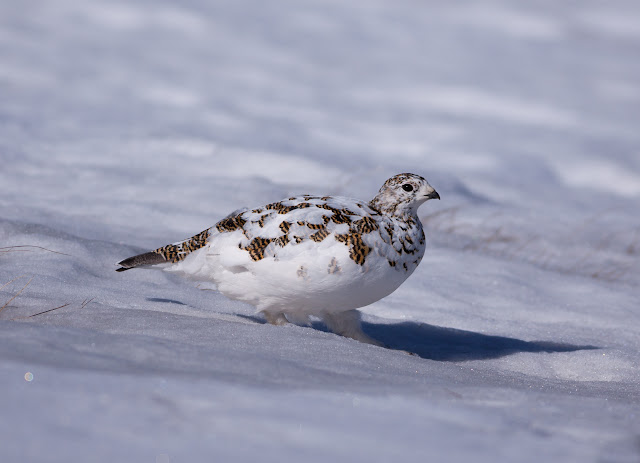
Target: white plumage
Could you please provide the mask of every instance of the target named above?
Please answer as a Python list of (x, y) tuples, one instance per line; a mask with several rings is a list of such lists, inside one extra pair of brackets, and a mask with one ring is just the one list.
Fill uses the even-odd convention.
[(425, 236), (416, 211), (426, 200), (440, 197), (424, 178), (413, 174), (399, 174), (387, 180), (372, 201), (366, 202), (343, 197), (302, 195), (290, 198), (258, 208), (235, 211), (212, 227), (187, 240), (162, 247), (150, 252), (122, 260), (118, 272), (137, 267), (156, 268), (181, 274), (190, 278), (214, 282), (224, 296), (253, 304), (273, 324), (308, 323), (310, 315), (320, 317), (333, 332), (365, 342), (380, 344), (361, 332), (358, 308), (372, 303), (390, 294), (408, 278), (422, 259), (425, 249)]

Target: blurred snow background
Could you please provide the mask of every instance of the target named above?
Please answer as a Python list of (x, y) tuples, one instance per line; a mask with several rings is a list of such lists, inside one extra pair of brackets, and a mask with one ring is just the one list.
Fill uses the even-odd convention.
[[(636, 461), (640, 460), (640, 142), (640, 6), (634, 1), (551, 2), (374, 0), (236, 1), (8, 1), (0, 3), (0, 352), (0, 461), (146, 461), (223, 460), (387, 461), (392, 458), (462, 461)], [(239, 207), (255, 206), (298, 193), (338, 194), (370, 199), (388, 176), (407, 171), (426, 176), (443, 197), (421, 209), (430, 245), (421, 267), (395, 294), (365, 309), (365, 330), (398, 350), (379, 349), (326, 333), (322, 327), (273, 327), (252, 322), (253, 308), (159, 272), (114, 273), (115, 261), (193, 235)]]

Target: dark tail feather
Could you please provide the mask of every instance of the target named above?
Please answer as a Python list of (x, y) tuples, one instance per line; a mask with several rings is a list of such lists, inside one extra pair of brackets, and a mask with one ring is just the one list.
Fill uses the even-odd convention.
[(148, 252), (128, 258), (118, 263), (121, 267), (115, 270), (120, 272), (141, 266), (145, 266), (159, 264), (167, 262), (164, 256), (155, 252)]
[(166, 245), (155, 250), (128, 258), (118, 263), (122, 267), (115, 270), (121, 272), (133, 268), (141, 266), (148, 266), (166, 263), (176, 263), (185, 259), (188, 254), (205, 246), (210, 234), (209, 228), (186, 240), (177, 243)]

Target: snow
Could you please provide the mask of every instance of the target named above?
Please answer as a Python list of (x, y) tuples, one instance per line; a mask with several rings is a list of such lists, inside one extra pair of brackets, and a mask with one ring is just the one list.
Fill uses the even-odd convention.
[[(573, 461), (632, 462), (640, 459), (640, 134), (639, 14), (638, 2), (481, 2), (292, 0), (211, 2), (29, 0), (0, 3), (0, 279), (0, 433), (0, 461), (327, 461)], [(250, 306), (229, 300), (204, 286), (150, 270), (115, 273), (119, 259), (194, 235), (232, 211), (303, 193), (371, 198), (385, 179), (401, 171), (424, 175), (443, 197), (421, 207), (429, 245), (420, 268), (396, 293), (364, 309), (365, 331), (394, 349), (383, 349), (334, 336), (321, 325), (277, 327), (263, 324)]]

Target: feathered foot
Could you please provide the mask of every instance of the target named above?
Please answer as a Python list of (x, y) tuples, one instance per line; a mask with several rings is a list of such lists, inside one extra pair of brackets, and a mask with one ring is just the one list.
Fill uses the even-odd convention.
[(365, 343), (381, 347), (385, 347), (383, 343), (372, 338), (363, 332), (361, 326), (361, 315), (359, 311), (354, 309), (343, 312), (331, 313), (324, 313), (323, 320), (330, 331), (336, 334), (356, 340)]

